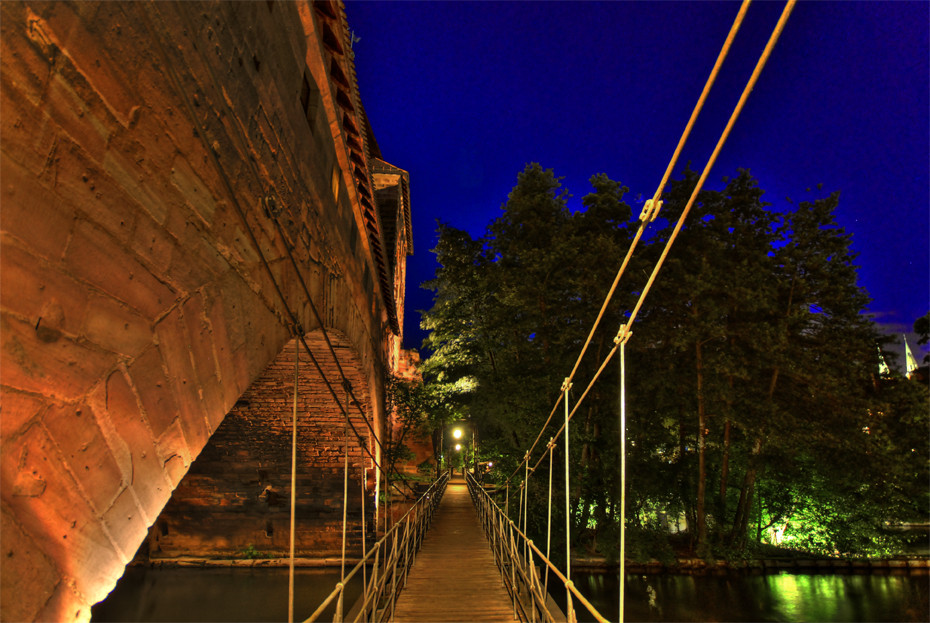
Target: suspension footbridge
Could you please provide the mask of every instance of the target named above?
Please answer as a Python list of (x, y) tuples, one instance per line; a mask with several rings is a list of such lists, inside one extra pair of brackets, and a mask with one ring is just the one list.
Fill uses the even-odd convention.
[[(466, 473), (465, 480), (475, 511), (468, 506), (461, 481), (450, 482), (444, 474), (401, 520), (396, 523), (334, 591), (308, 622), (317, 620), (326, 605), (339, 598), (335, 621), (343, 621), (342, 593), (346, 581), (360, 569), (367, 575), (366, 562), (374, 557), (371, 580), (367, 580), (360, 604), (350, 610), (348, 620), (383, 621), (578, 621), (577, 610), (587, 610), (588, 616), (599, 622), (608, 621), (577, 590), (571, 580), (571, 527), (565, 523), (565, 574), (550, 562), (553, 496), (552, 482), (554, 450), (564, 442), (566, 522), (570, 516), (569, 423), (614, 355), (620, 360), (620, 415), (621, 481), (619, 574), (620, 578), (619, 620), (624, 621), (625, 533), (625, 476), (626, 466), (625, 345), (631, 337), (633, 323), (713, 166), (788, 19), (796, 1), (788, 1), (700, 177), (636, 303), (613, 340), (614, 345), (573, 405), (571, 391), (581, 362), (646, 227), (654, 221), (662, 205), (662, 192), (751, 2), (744, 1), (654, 196), (645, 203), (638, 229), (570, 374), (565, 378), (551, 412), (521, 462), (502, 486), (504, 510), (472, 476)], [(549, 455), (549, 514), (544, 554), (528, 535), (528, 481)], [(560, 407), (564, 405), (564, 421), (531, 467), (532, 459)], [(565, 590), (565, 613), (555, 606), (549, 592)], [(446, 500), (437, 516), (434, 511), (448, 488)], [(435, 514), (436, 522), (430, 537), (423, 539)], [(516, 503), (519, 489), (519, 505), (514, 513), (510, 503), (512, 493)], [(413, 566), (422, 545), (421, 564)]]
[(504, 621), (513, 618), (513, 607), (476, 514), (464, 479), (458, 478), (450, 481), (442, 503), (395, 608), (393, 620), (397, 623), (425, 621)]

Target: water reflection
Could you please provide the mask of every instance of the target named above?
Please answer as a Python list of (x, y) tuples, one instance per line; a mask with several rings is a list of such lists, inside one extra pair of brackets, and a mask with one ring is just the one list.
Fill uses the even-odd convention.
[[(930, 620), (930, 576), (874, 575), (827, 575), (782, 573), (771, 575), (695, 576), (678, 575), (628, 576), (625, 607), (627, 621), (776, 621), (799, 622), (907, 621), (924, 622)], [(287, 568), (165, 569), (130, 568), (108, 599), (92, 609), (93, 621), (287, 621)], [(335, 586), (338, 570), (297, 569), (295, 619), (305, 619)], [(619, 592), (616, 574), (574, 572), (573, 579), (579, 590), (610, 620), (617, 621)], [(347, 588), (346, 604), (354, 603), (361, 591), (358, 581)], [(564, 592), (554, 591), (555, 600), (565, 609)], [(579, 612), (579, 621), (593, 621), (586, 612)], [(321, 620), (332, 620), (331, 610)]]
[[(135, 567), (129, 569), (106, 600), (92, 608), (92, 621), (231, 622), (270, 622), (287, 621), (288, 591), (288, 568), (154, 568)], [(295, 573), (295, 619), (302, 620), (308, 617), (333, 589), (339, 580), (339, 571), (327, 569), (297, 569)], [(361, 580), (347, 585), (345, 601), (347, 609), (355, 602), (360, 594)], [(333, 607), (320, 620), (332, 620)]]
[[(676, 575), (627, 576), (625, 610), (627, 621), (775, 621), (798, 622), (910, 621), (921, 622), (930, 620), (930, 577), (894, 575), (830, 575), (781, 573), (772, 575), (737, 575), (721, 577)], [(619, 614), (619, 591), (616, 574), (574, 573), (573, 580), (578, 588), (605, 617), (615, 621)], [(579, 621), (594, 621), (587, 612), (578, 612)], [(553, 595), (564, 609), (565, 597), (557, 590)]]

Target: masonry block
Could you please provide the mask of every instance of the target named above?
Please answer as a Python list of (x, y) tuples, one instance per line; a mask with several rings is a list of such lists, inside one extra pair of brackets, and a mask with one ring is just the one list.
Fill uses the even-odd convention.
[(131, 235), (132, 248), (149, 267), (158, 274), (167, 275), (168, 268), (174, 255), (183, 252), (178, 247), (177, 241), (155, 221), (143, 215), (139, 215), (136, 220), (134, 229)]
[(185, 158), (177, 156), (170, 171), (172, 183), (185, 200), (187, 204), (200, 219), (205, 227), (212, 227), (213, 219), (215, 208), (215, 202), (212, 192), (193, 170)]
[(153, 342), (153, 326), (147, 319), (115, 300), (104, 296), (93, 296), (88, 303), (83, 330), (83, 334), (89, 341), (98, 345), (107, 350), (133, 358)]
[[(4, 503), (1, 512), (0, 532), (3, 536), (2, 553), (4, 564), (0, 566), (0, 617), (5, 621), (30, 621), (36, 618), (41, 608), (53, 594), (59, 581), (58, 570), (28, 534), (24, 532), (12, 513)], [(29, 593), (35, 597), (31, 600), (27, 601), (16, 598), (23, 593)]]
[(77, 69), (105, 102), (108, 108), (123, 125), (127, 125), (132, 107), (139, 103), (140, 98), (132, 92), (130, 76), (97, 44), (97, 36), (81, 18), (70, 3), (38, 4), (40, 23), (52, 40), (73, 63)]
[(3, 131), (4, 153), (35, 176), (42, 176), (53, 182), (55, 173), (56, 157), (59, 142), (58, 129), (56, 125), (48, 123), (40, 111), (30, 100), (29, 95), (8, 86), (9, 74), (3, 74), (0, 83), (0, 111), (3, 116)]
[(147, 318), (156, 318), (171, 305), (175, 295), (171, 289), (156, 278), (128, 252), (102, 231), (86, 223), (79, 223), (66, 255), (69, 270), (73, 275), (86, 281), (119, 300), (124, 302)]
[(80, 484), (87, 497), (98, 513), (104, 512), (113, 502), (119, 491), (124, 485), (122, 473), (97, 423), (93, 410), (86, 403), (75, 406), (52, 407), (44, 418), (43, 423), (69, 466), (74, 477)]
[(150, 426), (155, 437), (160, 436), (175, 420), (180, 413), (170, 384), (164, 372), (161, 352), (160, 348), (150, 348), (129, 365), (129, 371), (132, 382), (139, 396)]
[(156, 446), (165, 469), (165, 473), (171, 483), (176, 486), (187, 471), (193, 459), (192, 455), (178, 419), (156, 440)]
[(212, 288), (206, 288), (203, 293), (207, 316), (210, 320), (216, 357), (219, 367), (218, 373), (221, 385), (223, 407), (223, 415), (230, 410), (236, 400), (245, 388), (245, 384), (240, 380), (235, 362), (236, 358), (234, 351), (230, 343), (227, 325), (221, 298), (222, 294)]
[(0, 439), (10, 439), (24, 429), (31, 421), (42, 413), (47, 407), (46, 401), (41, 396), (8, 390), (4, 387), (0, 392), (0, 402), (2, 402), (2, 417), (0, 417)]
[(83, 145), (59, 132), (51, 174), (54, 178), (57, 202), (65, 206), (95, 224), (124, 245), (129, 239), (138, 213), (138, 205), (100, 166), (86, 150)]
[(0, 331), (3, 335), (0, 351), (0, 366), (3, 370), (3, 383), (9, 387), (54, 397), (63, 400), (72, 400), (83, 394), (94, 380), (115, 363), (113, 355), (89, 348), (66, 337), (57, 338), (50, 342), (39, 339), (34, 324), (24, 322), (4, 312), (0, 316)]
[(174, 249), (166, 276), (173, 282), (177, 283), (180, 289), (194, 291), (215, 280), (223, 273), (229, 270), (229, 263), (216, 248), (209, 235), (201, 231), (192, 219), (197, 219), (186, 206), (173, 206), (169, 211), (164, 227), (177, 239), (178, 245)]
[(73, 580), (64, 580), (59, 582), (53, 595), (45, 604), (40, 613), (36, 616), (35, 621), (53, 623), (75, 623), (88, 620), (91, 614), (90, 605), (84, 596), (79, 593), (75, 587)]
[[(45, 85), (51, 73), (53, 57), (48, 45), (41, 46), (28, 39), (23, 46), (4, 46), (0, 53), (0, 67), (4, 76), (15, 76), (19, 93), (29, 98), (34, 104), (38, 102)], [(20, 3), (4, 3), (0, 12), (0, 32), (5, 40), (19, 36), (27, 22), (27, 7)]]
[(64, 209), (57, 197), (32, 173), (14, 161), (4, 152), (0, 156), (0, 178), (2, 185), (2, 194), (3, 216), (0, 226), (2, 230), (21, 240), (30, 242), (32, 252), (41, 257), (53, 261), (61, 258), (70, 235), (75, 216), (70, 210)]
[[(65, 68), (59, 68), (58, 72), (52, 75), (43, 98), (43, 113), (49, 116), (74, 142), (82, 147), (95, 162), (100, 162), (106, 149), (110, 133), (106, 120), (95, 118), (91, 110), (92, 104), (84, 100), (77, 90), (82, 86), (75, 82), (75, 75), (69, 75)], [(65, 76), (60, 72), (65, 71)]]
[(105, 410), (113, 424), (120, 440), (129, 454), (129, 471), (124, 468), (123, 479), (130, 484), (141, 507), (148, 525), (153, 522), (169, 497), (172, 487), (165, 474), (163, 462), (159, 456), (151, 429), (147, 425), (139, 409), (139, 403), (123, 371), (119, 370), (112, 373), (101, 390), (97, 392), (95, 405)]
[(31, 426), (14, 447), (5, 445), (0, 456), (0, 473), (3, 477), (2, 498), (16, 518), (23, 530), (30, 534), (41, 549), (54, 563), (64, 580), (73, 579), (77, 590), (93, 603), (107, 594), (122, 571), (123, 563), (88, 502), (78, 493), (80, 489), (70, 475), (56, 446), (41, 426)]
[(63, 333), (72, 337), (80, 336), (89, 297), (84, 286), (26, 250), (20, 242), (10, 240), (4, 233), (0, 239), (4, 243), (2, 256), (0, 256), (0, 304), (5, 309), (15, 313), (32, 324), (40, 340), (47, 343), (56, 341)]
[(163, 223), (171, 201), (175, 199), (172, 193), (166, 193), (163, 188), (149, 189), (148, 180), (151, 173), (142, 169), (138, 164), (144, 160), (145, 148), (141, 143), (134, 141), (129, 143), (120, 150), (108, 149), (102, 159), (102, 168), (110, 178), (126, 192), (147, 213), (150, 218), (159, 223)]
[(128, 487), (122, 491), (112, 505), (103, 515), (103, 521), (109, 533), (117, 544), (122, 555), (124, 564), (129, 563), (133, 558), (137, 549), (144, 541), (148, 532), (148, 522), (138, 503), (132, 488)]

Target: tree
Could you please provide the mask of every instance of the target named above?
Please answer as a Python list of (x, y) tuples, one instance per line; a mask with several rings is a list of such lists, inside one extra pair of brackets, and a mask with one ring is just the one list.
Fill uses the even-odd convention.
[[(906, 390), (884, 391), (879, 405), (872, 380), (877, 361), (875, 326), (862, 312), (868, 299), (857, 283), (850, 238), (834, 221), (838, 193), (794, 205), (771, 206), (749, 171), (740, 171), (722, 190), (703, 190), (638, 318), (628, 350), (628, 526), (638, 534), (659, 534), (658, 511), (685, 512), (694, 546), (703, 556), (722, 546), (738, 549), (819, 510), (836, 519), (818, 524), (816, 533), (840, 540), (836, 532), (843, 520), (858, 521), (860, 540), (843, 544), (852, 551), (880, 541), (881, 505), (895, 499), (899, 513), (920, 514), (922, 507), (908, 507), (895, 491), (913, 492), (914, 464), (892, 456), (904, 446), (921, 450), (912, 433), (892, 427), (877, 437), (862, 432), (875, 410), (908, 414), (886, 422), (919, 421), (919, 401)], [(501, 212), (479, 239), (441, 224), (436, 252), (441, 267), (431, 283), (435, 300), (423, 323), (431, 332), (425, 346), (432, 351), (423, 373), (443, 417), (468, 419), (481, 430), (482, 447), (509, 474), (535, 439), (560, 394), (561, 380), (572, 368), (616, 270), (638, 226), (623, 199), (627, 188), (601, 174), (590, 179), (595, 191), (583, 198), (583, 211), (568, 210), (567, 195), (554, 173), (534, 164), (522, 171)], [(571, 508), (573, 525), (599, 547), (614, 545), (619, 487), (617, 387), (606, 373), (590, 392), (572, 423)], [(576, 376), (573, 402), (612, 346), (612, 338), (637, 299), (644, 278), (661, 251), (696, 182), (697, 175), (688, 171), (668, 188), (663, 216), (668, 224), (641, 244)], [(891, 481), (869, 467), (887, 460)]]
[[(436, 253), (440, 266), (435, 279), (425, 285), (434, 291), (434, 307), (424, 315), (424, 327), (432, 332), (424, 345), (433, 352), (424, 365), (424, 377), (446, 398), (444, 407), (479, 426), (483, 452), (491, 452), (505, 471), (513, 469), (536, 438), (559, 394), (562, 378), (573, 365), (629, 241), (628, 221), (632, 210), (622, 201), (627, 189), (603, 174), (592, 177), (593, 192), (583, 198), (584, 211), (573, 213), (567, 208), (567, 195), (552, 171), (531, 163), (519, 176), (500, 217), (490, 224), (484, 237), (473, 239), (464, 232), (440, 224)], [(598, 469), (604, 450), (617, 436), (601, 434), (615, 429), (615, 388), (593, 395), (576, 421), (584, 423), (573, 434), (579, 478), (573, 489), (580, 523), (591, 510), (604, 514), (610, 505), (602, 491), (614, 491), (613, 483), (604, 483), (605, 470)], [(620, 322), (618, 311), (612, 311), (604, 325), (610, 327), (594, 342), (592, 356), (603, 357)], [(592, 375), (591, 363), (579, 375)], [(612, 482), (616, 472), (606, 472)]]
[[(930, 342), (930, 311), (926, 314), (918, 319), (914, 322), (913, 328), (914, 332), (918, 334), (918, 345), (923, 345)], [(930, 363), (930, 354), (926, 354), (923, 359), (923, 363)]]

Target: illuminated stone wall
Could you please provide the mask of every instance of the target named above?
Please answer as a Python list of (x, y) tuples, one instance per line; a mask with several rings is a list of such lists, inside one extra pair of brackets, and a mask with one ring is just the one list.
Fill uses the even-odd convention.
[(273, 284), (277, 283), (305, 331), (318, 327), (297, 276), (299, 271), (321, 311), (323, 324), (339, 330), (354, 351), (376, 431), (383, 425), (384, 380), (400, 340), (395, 276), (386, 263), (409, 238), (409, 206), (398, 212), (393, 247), (385, 243), (374, 200), (369, 160), (379, 156), (356, 91), (344, 14), (339, 4), (296, 2), (0, 2), (0, 229), (0, 385), (2, 404), (0, 460), (3, 562), (0, 566), (0, 620), (87, 620), (90, 606), (107, 595), (190, 466), (242, 394), (276, 358), (291, 336), (290, 320)]
[[(238, 401), (180, 483), (151, 531), (148, 554), (152, 560), (183, 556), (218, 558), (244, 556), (287, 557), (289, 553), (290, 493), (294, 382), (294, 347), (293, 340)], [(349, 404), (350, 420), (364, 443), (345, 425), (345, 418), (305, 352), (301, 353), (299, 370), (295, 537), (295, 556), (316, 559), (337, 559), (341, 556), (345, 447), (348, 434), (349, 468), (349, 495), (347, 499), (347, 557), (357, 560), (361, 553), (361, 474), (370, 476), (366, 485), (366, 511), (368, 530), (373, 530), (374, 491), (370, 457), (363, 448), (376, 450), (362, 413), (370, 413), (367, 383), (345, 338), (331, 332), (330, 337), (359, 405), (351, 404), (340, 384), (334, 387), (342, 404)], [(306, 338), (327, 378), (341, 378), (319, 331)]]

